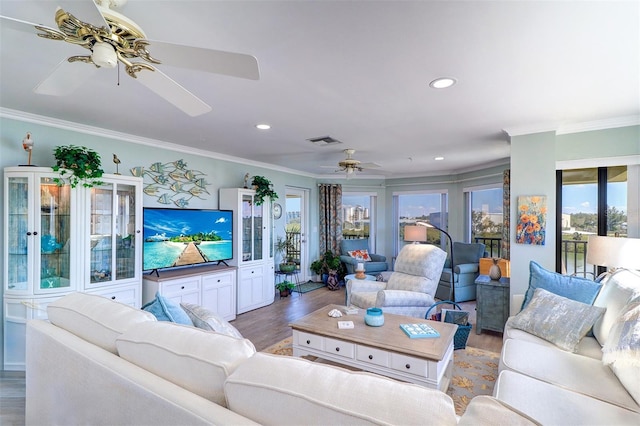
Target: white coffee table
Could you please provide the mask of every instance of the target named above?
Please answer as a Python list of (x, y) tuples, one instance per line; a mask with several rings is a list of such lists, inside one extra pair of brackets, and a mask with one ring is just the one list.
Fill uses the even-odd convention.
[[(360, 309), (358, 314), (345, 315), (339, 318), (328, 317), (328, 312), (335, 308), (344, 312), (345, 307), (340, 305), (329, 305), (314, 312), (289, 325), (293, 328), (293, 356), (311, 355), (342, 364), (347, 365), (396, 379), (446, 391), (450, 383), (453, 367), (453, 341), (457, 325), (385, 313), (385, 324), (380, 327), (369, 327), (364, 322), (365, 309)], [(400, 329), (399, 324), (425, 322), (433, 326), (440, 334), (439, 338), (411, 339)], [(354, 321), (354, 329), (339, 329), (337, 325), (338, 321)]]

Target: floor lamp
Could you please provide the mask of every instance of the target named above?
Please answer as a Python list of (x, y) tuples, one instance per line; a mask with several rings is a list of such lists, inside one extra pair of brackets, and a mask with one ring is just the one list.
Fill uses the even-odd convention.
[(454, 275), (454, 262), (453, 243), (452, 239), (448, 232), (434, 225), (427, 222), (418, 221), (416, 224), (419, 225), (437, 230), (445, 235), (448, 239), (449, 244), (450, 248), (451, 261), (450, 284), (450, 300), (455, 303), (455, 298)]

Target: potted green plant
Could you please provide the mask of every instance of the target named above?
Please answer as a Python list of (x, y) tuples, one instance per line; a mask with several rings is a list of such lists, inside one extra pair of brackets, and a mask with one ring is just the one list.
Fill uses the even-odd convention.
[(265, 197), (269, 197), (272, 201), (277, 199), (278, 197), (277, 193), (272, 189), (272, 183), (266, 178), (262, 176), (254, 176), (252, 179), (252, 184), (256, 192), (255, 199), (256, 205), (260, 205), (263, 204)]
[(322, 276), (322, 279), (325, 283), (330, 275), (335, 275), (339, 277), (342, 272), (343, 274), (343, 266), (340, 259), (339, 255), (334, 254), (331, 250), (328, 250), (318, 259), (311, 263), (310, 268), (315, 274)]
[(276, 289), (280, 292), (280, 296), (283, 297), (287, 297), (292, 291), (295, 287), (295, 283), (285, 280), (275, 285)]
[(60, 178), (54, 178), (54, 182), (58, 185), (63, 185), (65, 182), (65, 178), (67, 178), (71, 187), (75, 188), (80, 182), (85, 187), (92, 187), (103, 183), (98, 179), (105, 173), (101, 167), (101, 160), (99, 155), (94, 151), (85, 147), (71, 145), (67, 146), (57, 146), (54, 150), (54, 156), (57, 163), (51, 168), (60, 174)]
[(278, 236), (274, 248), (276, 253), (280, 254), (282, 261), (279, 265), (279, 270), (282, 272), (293, 272), (297, 267), (296, 263), (288, 256), (290, 251), (295, 248), (292, 240), (288, 237), (284, 237)]

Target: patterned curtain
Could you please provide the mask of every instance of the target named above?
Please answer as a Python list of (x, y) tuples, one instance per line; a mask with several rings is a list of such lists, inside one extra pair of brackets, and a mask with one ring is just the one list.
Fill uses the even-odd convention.
[(510, 259), (510, 169), (508, 169), (503, 171), (503, 227), (501, 245), (502, 258), (506, 259)]
[(340, 243), (342, 239), (342, 219), (341, 215), (342, 205), (342, 188), (340, 184), (319, 184), (319, 199), (320, 229), (319, 244), (320, 252), (320, 256), (329, 250), (336, 254), (340, 254)]

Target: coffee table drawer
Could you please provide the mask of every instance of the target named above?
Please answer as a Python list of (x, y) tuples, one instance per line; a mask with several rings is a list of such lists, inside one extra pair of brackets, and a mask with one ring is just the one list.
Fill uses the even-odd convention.
[(319, 350), (323, 350), (323, 338), (320, 336), (294, 330), (294, 342), (297, 341), (297, 344), (304, 347), (307, 347)]
[(429, 377), (428, 370), (429, 372), (428, 363), (429, 361), (401, 354), (391, 353), (390, 356), (391, 368), (395, 370), (414, 375), (417, 375), (423, 377)]
[(339, 340), (329, 338), (325, 338), (325, 344), (324, 351), (331, 354), (353, 359), (354, 358), (355, 346), (354, 344)]
[(358, 345), (356, 348), (356, 358), (358, 361), (365, 362), (369, 364), (374, 364), (379, 366), (388, 367), (389, 365), (389, 353), (382, 350), (369, 347), (368, 346)]

